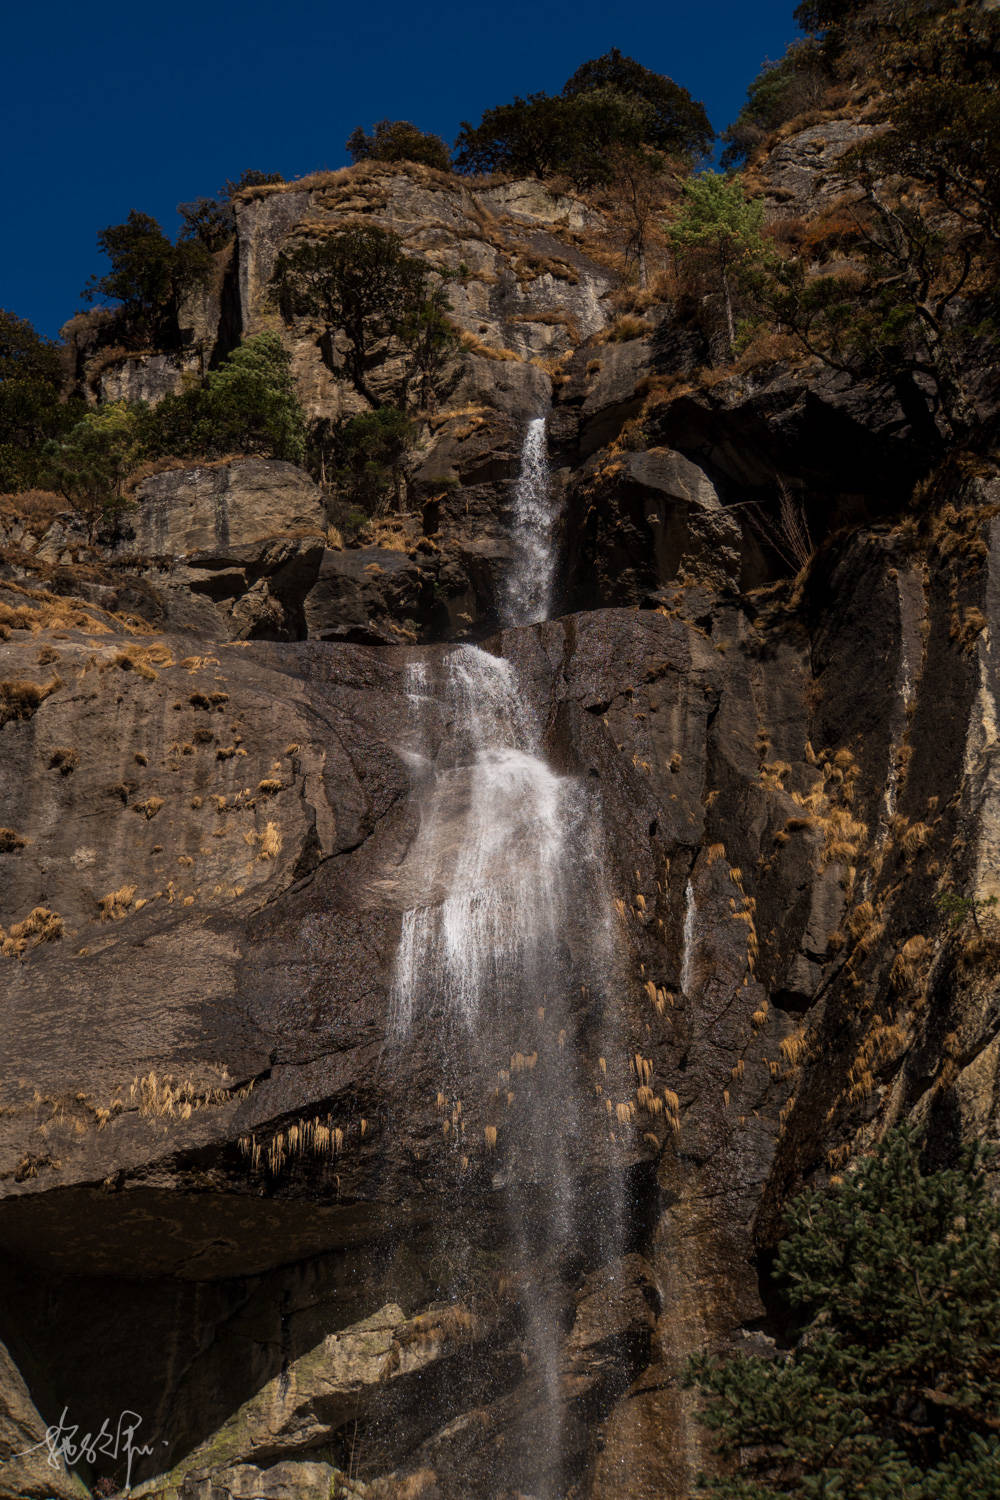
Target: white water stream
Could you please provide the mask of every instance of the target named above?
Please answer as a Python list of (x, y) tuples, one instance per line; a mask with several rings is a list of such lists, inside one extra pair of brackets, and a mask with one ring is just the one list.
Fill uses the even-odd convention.
[(554, 529), (557, 516), (551, 492), (551, 478), (548, 460), (546, 423), (544, 418), (536, 418), (528, 424), (522, 449), (520, 470), (514, 494), (512, 536), (512, 563), (506, 582), (503, 605), (503, 624), (511, 626), (536, 623), (549, 618), (555, 567)]
[[(523, 1481), (538, 1499), (562, 1495), (560, 1362), (564, 1329), (557, 1273), (585, 1239), (600, 1241), (607, 1255), (618, 1252), (623, 1215), (619, 1189), (607, 1188), (598, 1207), (584, 1203), (580, 1185), (596, 1112), (593, 1080), (585, 1077), (577, 1037), (591, 1003), (602, 1026), (603, 994), (585, 1000), (608, 973), (612, 944), (609, 902), (602, 886), (599, 805), (580, 777), (557, 774), (545, 758), (541, 726), (529, 707), (513, 663), (473, 645), (456, 646), (431, 670), (422, 660), (408, 669), (411, 743), (405, 753), (413, 771), (419, 827), (401, 868), (400, 886), (407, 894), (392, 988), (392, 1033), (401, 1045), (417, 1026), (438, 1040), (442, 1081), (449, 1092), (468, 1089), (471, 1075), (488, 1059), (516, 1073), (523, 1054), (525, 1073), (510, 1080), (517, 1093), (519, 1127), (501, 1121), (494, 1185), (506, 1187), (510, 1251), (521, 1285), (520, 1299), (538, 1387), (523, 1431)], [(503, 595), (503, 618), (513, 627), (547, 619), (553, 589), (555, 528), (543, 418), (527, 427), (513, 509), (512, 566)], [(608, 1140), (603, 1111), (599, 1114), (600, 1139)]]
[[(410, 1030), (416, 998), (426, 992), (454, 1018), (475, 1029), (483, 1005), (515, 998), (529, 983), (541, 987), (546, 963), (566, 918), (565, 847), (580, 813), (576, 781), (554, 774), (540, 754), (538, 729), (520, 697), (514, 671), (508, 662), (475, 646), (462, 645), (444, 659), (440, 701), (455, 727), (454, 761), (437, 769), (423, 793), (420, 829), (410, 856), (426, 883), (428, 901), (405, 912), (393, 984), (393, 1025), (398, 1034)], [(408, 684), (412, 699), (420, 696), (420, 682)]]

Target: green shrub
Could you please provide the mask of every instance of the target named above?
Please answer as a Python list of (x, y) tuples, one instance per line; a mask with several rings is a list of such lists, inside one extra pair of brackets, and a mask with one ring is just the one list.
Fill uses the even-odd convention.
[(435, 134), (421, 131), (410, 122), (384, 119), (375, 123), (371, 136), (366, 134), (361, 126), (357, 127), (346, 140), (345, 147), (353, 163), (368, 159), (389, 162), (415, 162), (447, 172), (451, 169), (450, 151), (443, 139)]
[(45, 466), (42, 451), (46, 442), (67, 431), (82, 418), (85, 408), (82, 399), (63, 397), (65, 375), (60, 346), (38, 334), (29, 321), (0, 308), (0, 493), (16, 492), (37, 487), (43, 479)]
[(266, 332), (249, 337), (232, 352), (218, 370), (210, 373), (205, 384), (168, 397), (141, 416), (142, 441), (149, 456), (193, 454), (203, 456), (232, 453), (254, 454), (301, 464), (305, 457), (305, 422), (290, 373), (290, 358), (276, 333)]
[(134, 505), (124, 494), (124, 483), (143, 455), (138, 413), (124, 402), (107, 404), (89, 411), (62, 438), (49, 441), (44, 451), (50, 482), (86, 521), (92, 541), (103, 525), (118, 529), (122, 516)]
[(915, 1135), (903, 1128), (894, 1132), (841, 1183), (802, 1193), (787, 1209), (788, 1236), (779, 1250), (774, 1273), (799, 1329), (791, 1347), (773, 1356), (736, 1354), (719, 1362), (702, 1355), (690, 1362), (688, 1377), (708, 1398), (704, 1420), (720, 1437), (720, 1453), (737, 1467), (729, 1477), (702, 1483), (710, 1492), (734, 1500), (764, 1500), (777, 1496), (850, 1497), (854, 1500), (966, 1500), (1000, 1496), (1000, 1347), (996, 1334), (1000, 1312), (1000, 1211), (990, 1192), (980, 1152), (967, 1148), (954, 1168), (928, 1171), (921, 1167)]

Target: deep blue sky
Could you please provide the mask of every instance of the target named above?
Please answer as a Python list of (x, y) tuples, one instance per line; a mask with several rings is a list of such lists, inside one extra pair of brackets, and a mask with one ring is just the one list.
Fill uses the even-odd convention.
[(153, 214), (173, 235), (176, 202), (212, 194), (225, 179), (251, 167), (292, 176), (344, 163), (343, 142), (353, 127), (383, 117), (406, 118), (453, 141), (462, 118), (477, 121), (485, 108), (535, 90), (556, 91), (579, 64), (616, 46), (656, 71), (666, 73), (703, 101), (717, 130), (733, 119), (764, 57), (778, 57), (796, 32), (789, 0), (637, 0), (616, 4), (600, 0), (489, 3), (324, 3), (320, 0), (290, 0), (282, 6), (257, 0), (106, 0), (101, 6), (25, 0), (9, 8), (4, 29), (3, 119), (5, 232), (0, 237), (0, 303), (51, 335), (82, 304), (79, 293), (91, 273), (105, 268), (94, 241), (99, 228), (122, 221), (132, 207)]

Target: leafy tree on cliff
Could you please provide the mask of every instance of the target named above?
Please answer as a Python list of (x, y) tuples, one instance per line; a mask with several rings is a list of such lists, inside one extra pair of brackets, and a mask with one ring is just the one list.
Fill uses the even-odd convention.
[(443, 287), (429, 289), (422, 299), (412, 304), (399, 321), (396, 330), (397, 335), (407, 350), (419, 380), (419, 404), (427, 410), (434, 406), (434, 382), (458, 343), (456, 331), (448, 316), (450, 306)]
[(171, 345), (178, 340), (180, 306), (186, 293), (206, 278), (212, 267), (211, 257), (204, 245), (192, 240), (172, 245), (155, 219), (133, 209), (124, 224), (107, 227), (97, 235), (98, 246), (111, 262), (111, 269), (102, 277), (92, 277), (82, 295), (88, 300), (100, 298), (119, 304), (118, 334), (136, 347), (151, 343)]
[(387, 162), (416, 162), (446, 172), (451, 171), (451, 153), (445, 141), (435, 134), (422, 131), (408, 121), (395, 121), (384, 119), (375, 123), (370, 136), (359, 125), (348, 138), (345, 147), (353, 164), (365, 160), (375, 160)]
[(301, 464), (305, 454), (305, 421), (291, 375), (291, 359), (276, 333), (266, 332), (251, 336), (233, 350), (221, 367), (209, 374), (203, 394), (202, 412), (193, 437), (205, 450), (248, 452)]
[(734, 1471), (702, 1486), (728, 1500), (763, 1500), (796, 1495), (863, 1500), (993, 1500), (1000, 1495), (1000, 1347), (996, 1334), (1000, 1312), (1000, 1210), (988, 1187), (981, 1153), (968, 1148), (954, 1168), (925, 1172), (912, 1132), (897, 1129), (842, 1182), (801, 1194), (787, 1209), (788, 1236), (778, 1252), (775, 1274), (799, 1331), (791, 1348), (771, 1356), (736, 1354), (721, 1361), (702, 1355), (690, 1362), (688, 1377), (706, 1396), (705, 1422), (719, 1435), (719, 1450)]
[(218, 369), (210, 373), (204, 385), (164, 398), (156, 407), (141, 414), (140, 423), (144, 446), (150, 456), (187, 454), (203, 456), (232, 453), (256, 454), (301, 464), (305, 456), (305, 420), (292, 381), (289, 356), (276, 333), (266, 332), (251, 336), (238, 346)]
[[(329, 341), (340, 330), (347, 338), (346, 366), (354, 386), (375, 407), (378, 403), (367, 385), (367, 372), (375, 343), (391, 335), (419, 342), (421, 324), (428, 336), (432, 325), (440, 334), (446, 304), (442, 295), (430, 289), (427, 266), (404, 253), (399, 236), (374, 226), (355, 228), (317, 240), (302, 242), (280, 253), (270, 285), (285, 321), (304, 316), (321, 321)], [(442, 347), (436, 333), (422, 355), (424, 372), (433, 370), (435, 351)]]
[(143, 455), (138, 414), (123, 401), (104, 405), (89, 411), (60, 439), (51, 440), (44, 451), (49, 481), (87, 522), (90, 539), (94, 540), (102, 524), (117, 527), (123, 514), (132, 507), (124, 492), (125, 482)]
[(666, 76), (656, 73), (614, 48), (609, 53), (581, 65), (564, 85), (562, 92), (564, 99), (578, 98), (598, 90), (609, 90), (619, 95), (643, 101), (649, 109), (643, 136), (643, 143), (668, 155), (703, 156), (711, 147), (714, 134), (703, 105), (692, 98), (689, 92)]
[[(827, 28), (840, 50), (837, 68), (858, 70), (880, 90), (882, 125), (839, 158), (837, 170), (847, 190), (841, 200), (809, 225), (808, 253), (766, 257), (753, 266), (746, 285), (759, 309), (792, 333), (808, 352), (855, 378), (890, 384), (912, 424), (934, 443), (943, 429), (962, 442), (974, 440), (979, 420), (967, 376), (995, 364), (1000, 324), (989, 289), (1000, 269), (1000, 94), (996, 88), (995, 60), (1000, 50), (1000, 13), (976, 6), (840, 5), (824, 1), (799, 18)], [(840, 253), (815, 274), (816, 248), (832, 230)]]
[(735, 121), (722, 134), (721, 138), (726, 144), (719, 162), (725, 171), (744, 163), (768, 134), (803, 111), (819, 104), (832, 76), (822, 48), (812, 37), (794, 41), (779, 61), (765, 63), (760, 73), (747, 90), (747, 99)]
[(714, 135), (703, 107), (678, 85), (614, 50), (579, 67), (556, 98), (540, 92), (485, 111), (478, 127), (464, 121), (456, 142), (455, 163), (460, 171), (530, 175), (566, 174), (580, 187), (610, 179), (614, 169), (607, 159), (608, 148), (650, 149), (669, 156), (698, 156), (706, 151)]
[(556, 170), (556, 164), (561, 158), (564, 113), (561, 101), (543, 93), (536, 93), (524, 98), (516, 95), (513, 102), (485, 110), (478, 127), (464, 120), (455, 143), (454, 162), (458, 171), (467, 173), (529, 175), (541, 176)]
[(248, 169), (236, 179), (228, 179), (219, 190), (215, 198), (201, 197), (190, 202), (178, 204), (177, 211), (182, 221), (180, 240), (201, 245), (211, 254), (225, 247), (235, 233), (236, 223), (233, 200), (245, 188), (283, 183), (284, 179), (278, 174)]
[(762, 233), (763, 217), (763, 200), (745, 197), (741, 177), (706, 171), (684, 182), (682, 201), (676, 214), (666, 227), (667, 235), (681, 259), (707, 255), (717, 277), (725, 306), (730, 356), (735, 352), (735, 325), (733, 303), (733, 279), (737, 272), (764, 255), (765, 247)]
[(38, 334), (29, 321), (0, 308), (0, 492), (13, 492), (36, 486), (42, 478), (42, 449), (45, 443), (74, 425), (84, 413), (84, 403), (78, 398), (63, 398), (64, 373), (60, 345)]
[(373, 412), (360, 414), (343, 423), (335, 435), (335, 449), (337, 460), (336, 479), (350, 501), (370, 516), (382, 512), (392, 500), (400, 507), (404, 456), (414, 440), (414, 425), (402, 410), (384, 405)]

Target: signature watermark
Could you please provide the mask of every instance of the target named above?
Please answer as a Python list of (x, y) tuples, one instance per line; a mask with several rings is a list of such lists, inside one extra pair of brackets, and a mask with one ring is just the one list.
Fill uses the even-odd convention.
[(58, 1423), (49, 1426), (40, 1442), (20, 1453), (11, 1455), (8, 1461), (25, 1456), (42, 1448), (47, 1449), (47, 1464), (54, 1469), (64, 1468), (67, 1472), (82, 1462), (92, 1466), (98, 1458), (117, 1460), (124, 1458), (125, 1466), (124, 1492), (130, 1491), (133, 1460), (139, 1456), (150, 1456), (153, 1452), (152, 1444), (138, 1444), (136, 1437), (143, 1418), (131, 1410), (122, 1411), (113, 1425), (109, 1418), (104, 1419), (98, 1431), (81, 1433), (79, 1425), (68, 1423), (68, 1408), (64, 1407)]

